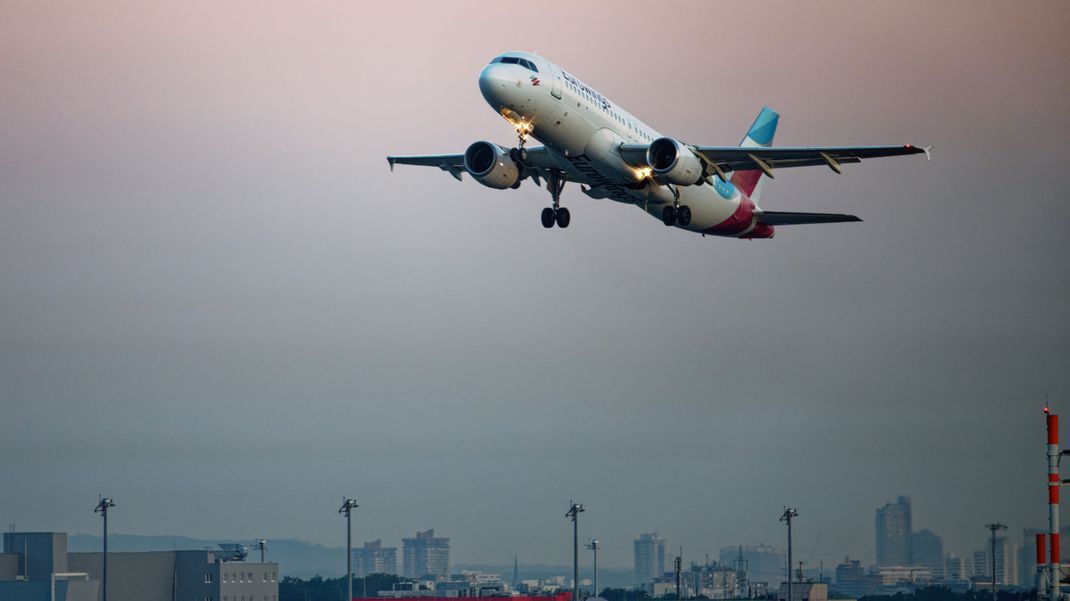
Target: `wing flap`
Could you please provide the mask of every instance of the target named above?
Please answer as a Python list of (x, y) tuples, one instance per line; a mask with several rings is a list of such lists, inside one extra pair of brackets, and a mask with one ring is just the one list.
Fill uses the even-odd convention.
[(858, 216), (845, 214), (822, 213), (781, 212), (765, 211), (756, 215), (758, 222), (769, 225), (784, 225), (852, 222), (858, 222), (862, 221)]

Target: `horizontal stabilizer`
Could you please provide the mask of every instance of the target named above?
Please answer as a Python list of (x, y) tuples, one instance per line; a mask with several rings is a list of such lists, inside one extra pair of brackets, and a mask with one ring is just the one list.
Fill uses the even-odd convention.
[(863, 221), (856, 216), (845, 214), (822, 213), (779, 212), (771, 211), (765, 211), (756, 215), (759, 223), (770, 225), (812, 224), (823, 223), (858, 222)]

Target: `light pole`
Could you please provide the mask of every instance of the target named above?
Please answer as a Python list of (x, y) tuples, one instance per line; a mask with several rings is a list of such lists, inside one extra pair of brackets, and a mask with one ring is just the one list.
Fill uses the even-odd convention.
[(991, 532), (991, 548), (992, 590), (993, 600), (995, 601), (996, 597), (996, 588), (997, 584), (996, 575), (996, 561), (995, 557), (996, 541), (996, 534), (998, 530), (1007, 529), (1006, 525), (998, 522), (994, 523), (986, 524), (986, 526)]
[(100, 513), (103, 521), (103, 542), (102, 565), (102, 601), (107, 601), (107, 550), (108, 530), (107, 526), (108, 514), (108, 509), (116, 505), (111, 498), (107, 498), (100, 496), (98, 504), (94, 509), (94, 513)]
[(570, 502), (570, 508), (565, 516), (572, 519), (573, 525), (573, 543), (574, 557), (573, 566), (574, 568), (573, 573), (574, 577), (573, 582), (573, 592), (572, 601), (578, 601), (578, 514), (585, 511), (583, 505), (579, 503)]
[(352, 590), (352, 562), (351, 539), (351, 509), (360, 507), (354, 499), (343, 497), (343, 503), (338, 512), (345, 515), (347, 526), (347, 592), (348, 596), (346, 601), (352, 601), (353, 597)]
[(787, 601), (794, 601), (793, 597), (792, 572), (792, 518), (799, 516), (798, 511), (794, 508), (785, 507), (782, 515), (778, 521), (786, 522), (788, 530), (788, 575)]
[(597, 555), (599, 542), (596, 538), (588, 542), (585, 547), (593, 552), (593, 588), (595, 597), (599, 597), (598, 580)]

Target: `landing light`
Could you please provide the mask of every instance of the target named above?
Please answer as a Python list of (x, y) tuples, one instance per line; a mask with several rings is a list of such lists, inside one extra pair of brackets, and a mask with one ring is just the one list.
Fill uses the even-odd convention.
[(651, 177), (652, 173), (652, 169), (649, 167), (644, 167), (642, 168), (638, 168), (634, 170), (637, 180), (643, 180)]

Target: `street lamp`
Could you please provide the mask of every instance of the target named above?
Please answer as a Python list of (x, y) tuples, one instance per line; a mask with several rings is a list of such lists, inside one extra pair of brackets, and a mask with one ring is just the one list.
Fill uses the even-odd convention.
[(351, 539), (351, 509), (360, 507), (354, 499), (343, 497), (343, 503), (338, 512), (345, 515), (347, 526), (347, 588), (348, 594), (347, 601), (352, 601), (353, 597), (352, 590), (352, 562)]
[(994, 523), (986, 524), (986, 528), (991, 531), (991, 547), (992, 589), (993, 600), (995, 601), (996, 597), (996, 588), (997, 584), (996, 575), (996, 561), (995, 557), (996, 541), (996, 534), (998, 530), (1007, 529), (1006, 525), (998, 522)]
[(94, 509), (94, 513), (101, 514), (103, 522), (103, 543), (102, 566), (102, 601), (107, 601), (107, 550), (108, 530), (107, 526), (108, 514), (108, 509), (115, 506), (114, 500), (100, 496), (98, 504)]
[(593, 552), (593, 582), (594, 596), (599, 597), (598, 581), (597, 554), (599, 546), (599, 542), (596, 538), (588, 542), (584, 547)]
[(583, 505), (578, 503), (574, 503), (570, 500), (570, 508), (565, 516), (572, 519), (573, 525), (573, 530), (574, 538), (573, 543), (574, 551), (573, 572), (574, 576), (573, 583), (573, 594), (572, 601), (578, 601), (578, 514), (585, 511)]
[(778, 521), (786, 522), (788, 530), (788, 557), (787, 564), (788, 578), (787, 601), (794, 601), (793, 597), (792, 572), (792, 518), (799, 516), (798, 511), (794, 508), (785, 507), (782, 515)]

